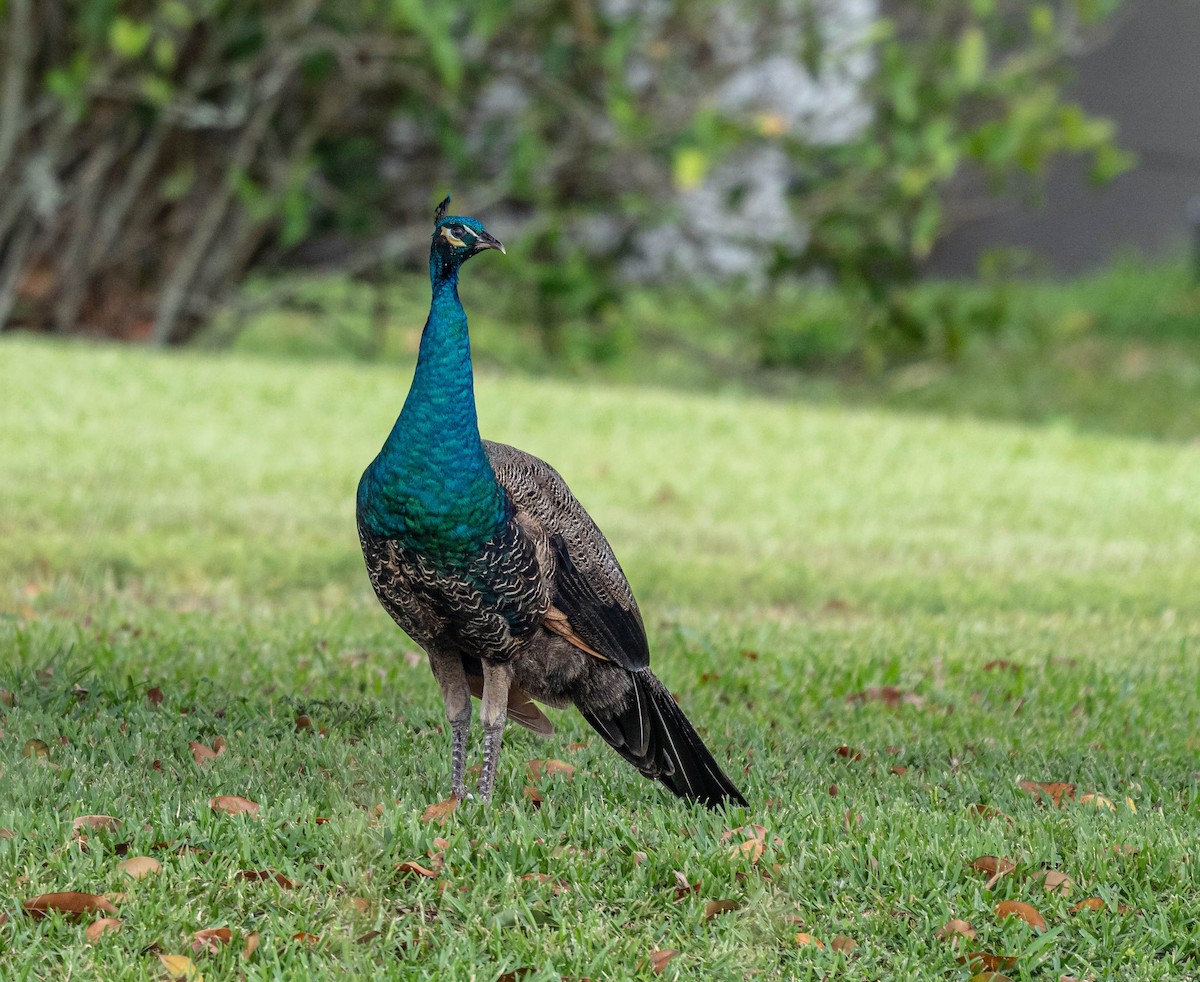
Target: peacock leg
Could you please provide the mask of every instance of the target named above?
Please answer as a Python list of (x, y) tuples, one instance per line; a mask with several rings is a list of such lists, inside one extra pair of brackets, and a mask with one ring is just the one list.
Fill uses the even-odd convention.
[(504, 727), (506, 722), (509, 689), (512, 681), (512, 669), (508, 663), (494, 663), (483, 660), (484, 682), (481, 709), (481, 717), (484, 733), (484, 757), (479, 784), (479, 794), (484, 802), (490, 801), (495, 781)]
[(430, 665), (442, 691), (447, 718), (450, 725), (452, 737), (452, 757), (451, 794), (461, 800), (468, 797), (465, 784), (466, 750), (472, 712), (470, 689), (460, 656), (456, 653), (439, 653), (429, 652)]

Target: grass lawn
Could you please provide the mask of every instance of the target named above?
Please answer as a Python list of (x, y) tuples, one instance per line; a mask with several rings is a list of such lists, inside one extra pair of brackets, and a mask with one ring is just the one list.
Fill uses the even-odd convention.
[[(1200, 976), (1200, 774), (1200, 445), (947, 416), (492, 375), (477, 383), (483, 432), (544, 456), (558, 467), (612, 540), (644, 608), (655, 666), (753, 805), (724, 815), (686, 806), (621, 762), (574, 712), (553, 714), (559, 731), (547, 742), (511, 727), (491, 808), (467, 801), (441, 823), (425, 811), (449, 792), (449, 741), (434, 680), (371, 596), (353, 528), (353, 486), (399, 410), (408, 379), (393, 367), (71, 346), (9, 338), (0, 343), (0, 924), (0, 979), (162, 979), (162, 956), (187, 956), (171, 973), (213, 979), (355, 977), (514, 979), (720, 978), (964, 979), (993, 967), (1013, 979), (1174, 979)], [(85, 929), (103, 913), (35, 919), (21, 905), (56, 890), (106, 896), (121, 925), (89, 942)], [(257, 815), (222, 815), (209, 804), (223, 794), (257, 802)], [(974, 937), (942, 941), (936, 932), (953, 918), (971, 922)], [(1029, 903), (1044, 924), (996, 914), (1006, 901)], [(228, 941), (194, 951), (195, 931), (228, 927)], [(152, 856), (161, 869), (136, 880), (120, 864)], [(987, 855), (1016, 865), (999, 877), (974, 868)], [(111, 815), (120, 826), (74, 828), (76, 818)]]

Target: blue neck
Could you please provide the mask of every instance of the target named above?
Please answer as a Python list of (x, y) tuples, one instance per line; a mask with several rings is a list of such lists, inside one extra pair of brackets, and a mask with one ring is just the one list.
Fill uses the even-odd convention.
[(363, 474), (358, 493), (358, 517), (369, 530), (438, 559), (452, 560), (475, 556), (506, 521), (506, 498), (486, 457), (478, 430), (467, 320), (457, 292), (457, 268), (439, 268), (431, 256), (432, 306), (422, 335), (415, 375), (404, 406), (380, 453)]

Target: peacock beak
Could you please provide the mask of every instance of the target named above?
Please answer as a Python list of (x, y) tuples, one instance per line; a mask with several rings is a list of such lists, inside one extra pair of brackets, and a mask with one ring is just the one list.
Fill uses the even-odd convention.
[(489, 233), (485, 231), (481, 231), (476, 236), (473, 252), (478, 252), (487, 249), (496, 249), (505, 255), (506, 251), (504, 245)]

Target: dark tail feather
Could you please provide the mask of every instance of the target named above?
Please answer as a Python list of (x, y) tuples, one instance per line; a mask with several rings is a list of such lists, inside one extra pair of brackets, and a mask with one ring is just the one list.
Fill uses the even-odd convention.
[(634, 686), (633, 697), (617, 715), (600, 718), (584, 710), (583, 716), (618, 753), (648, 777), (659, 780), (678, 796), (703, 803), (709, 807), (717, 807), (727, 802), (746, 806), (747, 802), (739, 790), (723, 772), (669, 692), (648, 669), (631, 673)]

